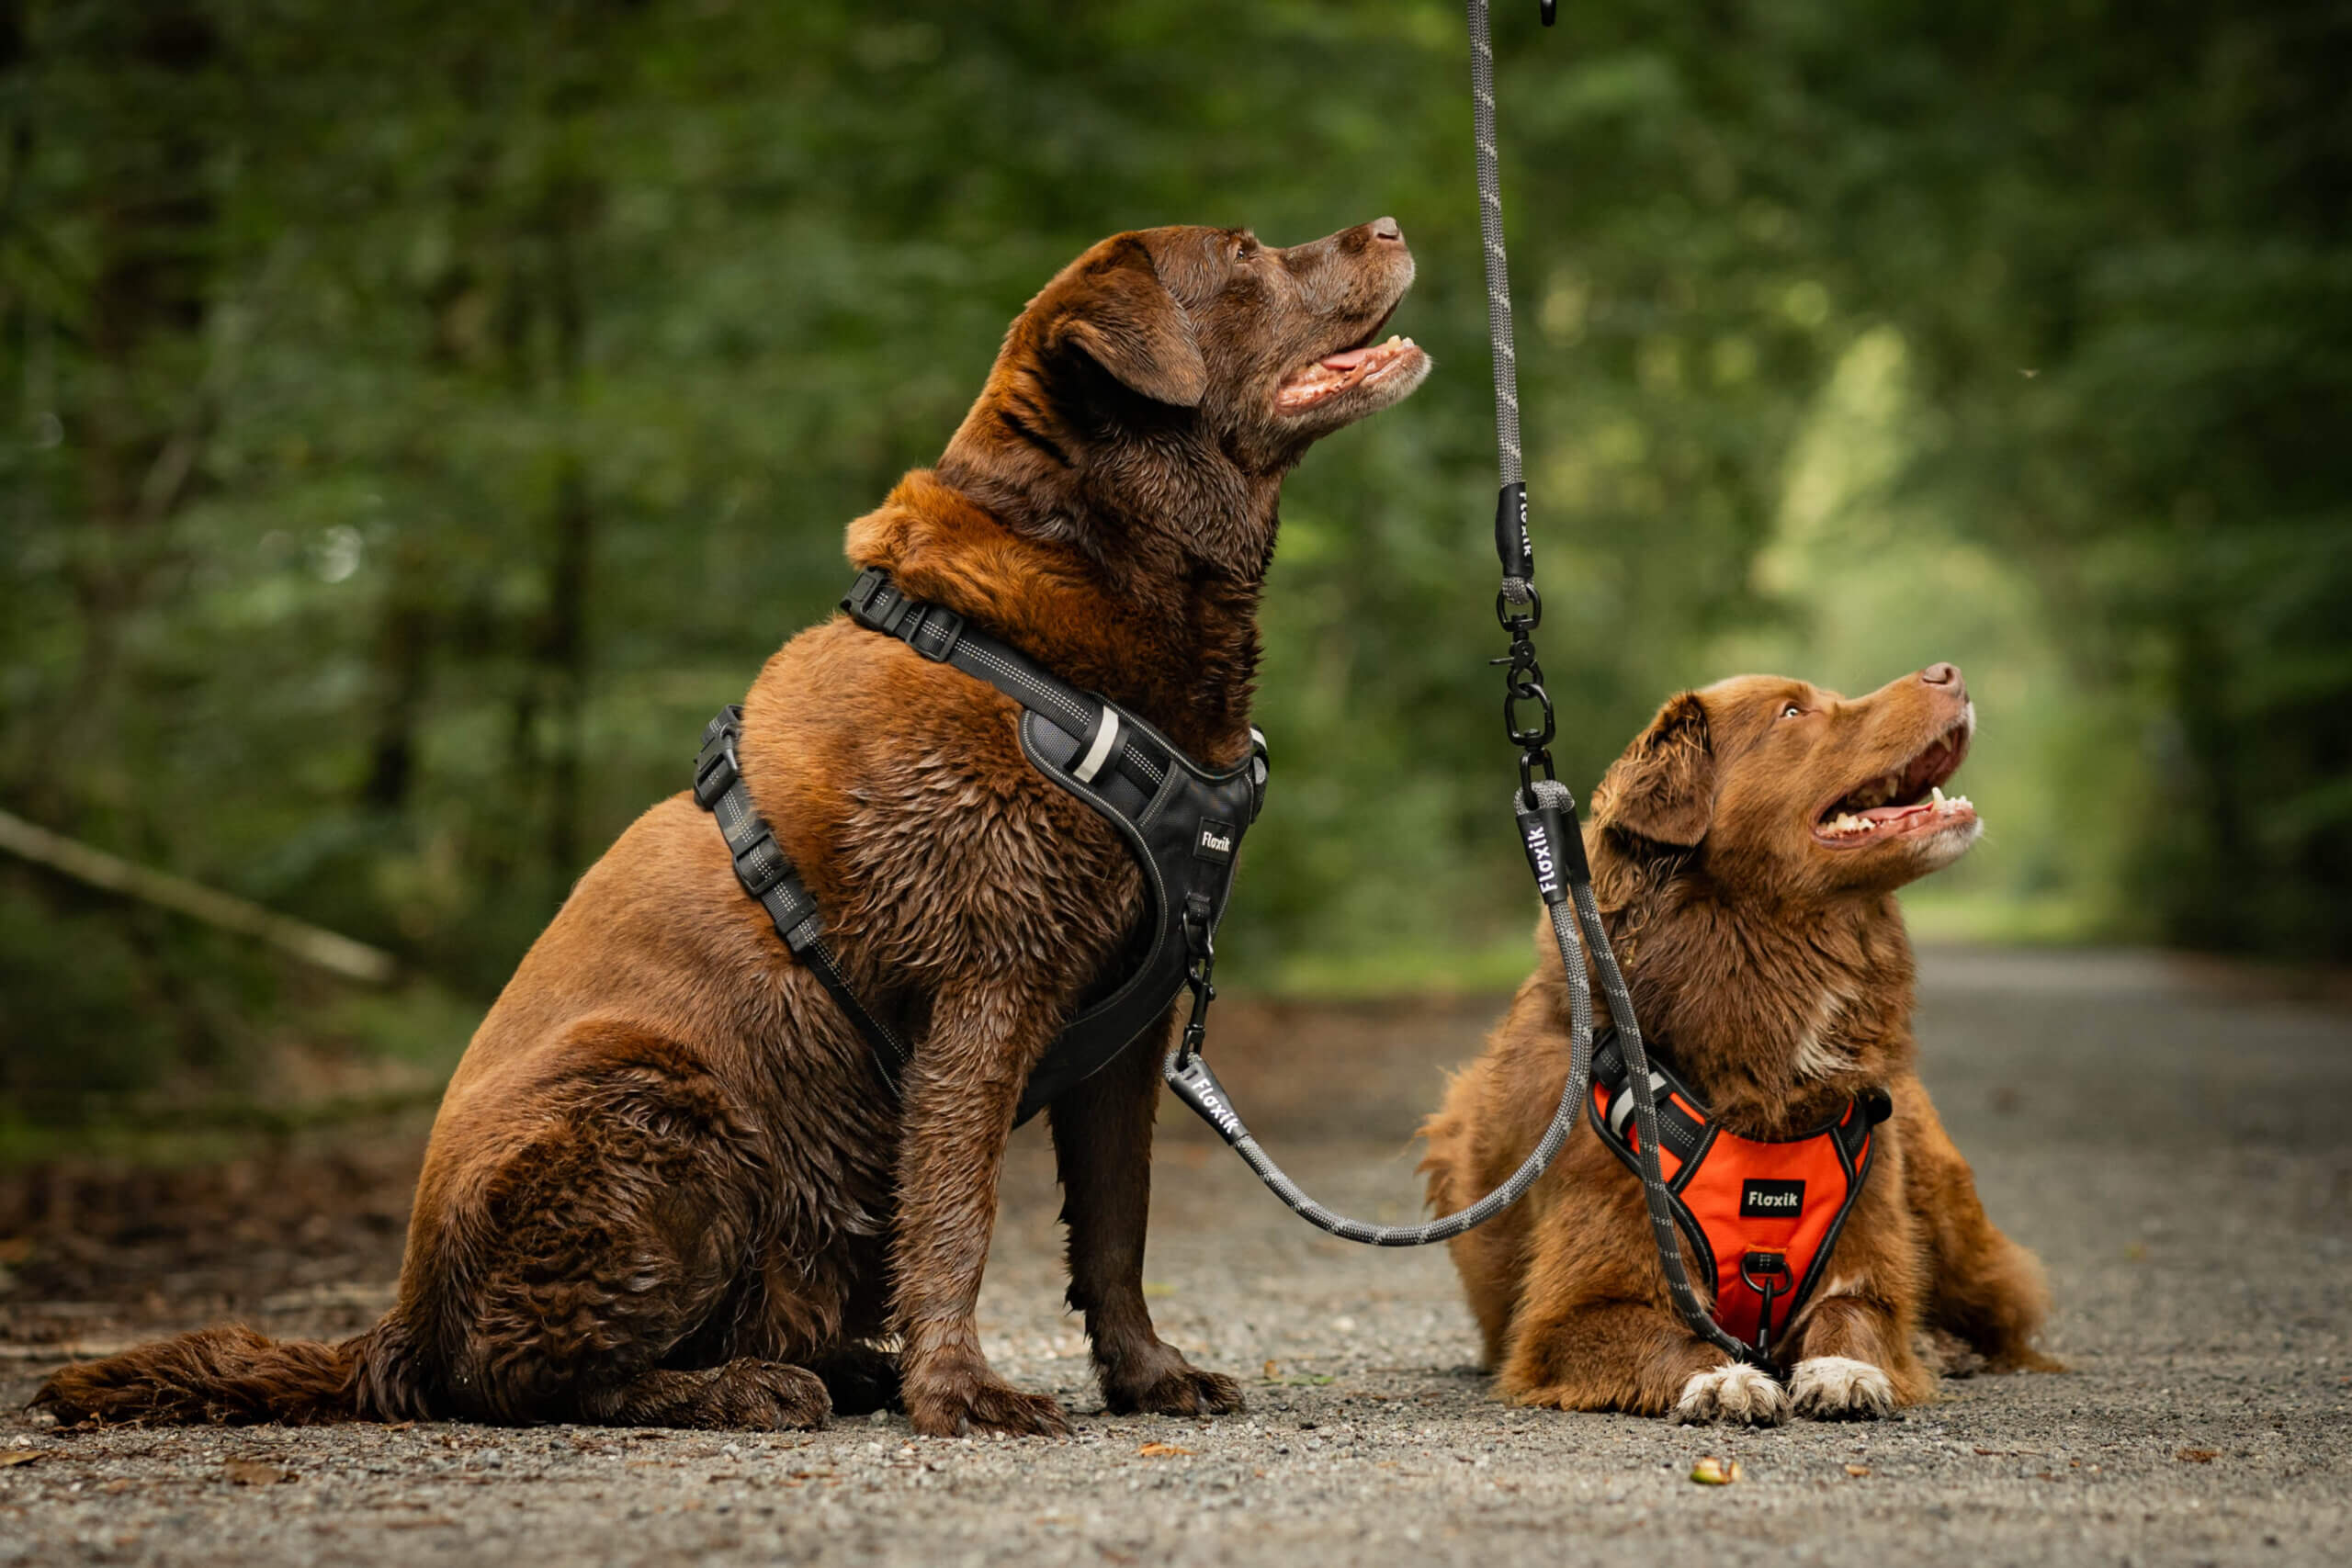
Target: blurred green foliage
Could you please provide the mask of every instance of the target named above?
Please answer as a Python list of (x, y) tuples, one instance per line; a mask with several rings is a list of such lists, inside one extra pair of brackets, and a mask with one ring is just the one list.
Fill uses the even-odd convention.
[[(1240, 222), (1284, 243), (1393, 211), (1415, 243), (1423, 279), (1398, 320), (1440, 362), (1419, 398), (1315, 453), (1287, 491), (1262, 706), (1278, 774), (1227, 943), (1245, 978), (1295, 987), (1488, 983), (1519, 968), (1531, 911), (1507, 827), (1490, 614), (1491, 427), (1460, 13), (1439, 0), (940, 4), (11, 0), (0, 30), (0, 807), (396, 951), (433, 984), (413, 1023), (358, 1028), (233, 942), (0, 865), (0, 1095), (25, 1103), (223, 1071), (275, 1032), (452, 1032), (447, 995), (489, 995), (585, 863), (636, 811), (677, 786), (703, 720), (841, 589), (841, 528), (944, 443), (1028, 292), (1102, 233), (1161, 221)], [(1529, 5), (1498, 6), (1504, 152), (1550, 684), (1564, 701), (1564, 774), (1586, 784), (1670, 689), (1758, 663), (1854, 689), (1942, 657), (1970, 669), (1985, 727), (1966, 782), (1993, 824), (1989, 843), (1914, 905), (1930, 929), (2052, 937), (2121, 935), (2339, 960), (2352, 950), (2352, 15), (2344, 6), (1797, 0), (1757, 6), (1588, 0), (1543, 34)]]

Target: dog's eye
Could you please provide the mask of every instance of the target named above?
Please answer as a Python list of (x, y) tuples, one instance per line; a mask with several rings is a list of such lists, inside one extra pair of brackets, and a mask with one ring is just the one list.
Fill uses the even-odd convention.
[(1780, 718), (1793, 718), (1803, 716), (1806, 710), (1800, 705), (1792, 702), (1786, 705), (1781, 712)]

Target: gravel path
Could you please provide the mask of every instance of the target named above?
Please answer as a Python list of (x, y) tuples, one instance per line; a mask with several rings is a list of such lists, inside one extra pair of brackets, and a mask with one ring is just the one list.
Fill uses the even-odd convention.
[[(1901, 1423), (1741, 1433), (1503, 1408), (1467, 1365), (1474, 1341), (1443, 1252), (1374, 1252), (1326, 1239), (1289, 1217), (1218, 1145), (1170, 1123), (1161, 1147), (1149, 1284), (1163, 1331), (1209, 1365), (1249, 1375), (1249, 1413), (1215, 1422), (1104, 1417), (1073, 1322), (1062, 1315), (1049, 1153), (1034, 1128), (1017, 1139), (981, 1314), (989, 1355), (1015, 1381), (1057, 1392), (1079, 1416), (1068, 1443), (915, 1440), (901, 1418), (846, 1421), (821, 1434), (729, 1436), (563, 1427), (58, 1432), (12, 1412), (53, 1361), (31, 1344), (0, 1344), (0, 1562), (978, 1563), (1443, 1562), (1553, 1565), (1595, 1549), (1712, 1562), (2346, 1563), (2352, 1422), (2352, 1010), (2340, 1000), (2286, 998), (2241, 975), (2129, 956), (1945, 953), (1924, 964), (1926, 1075), (1998, 1222), (2044, 1256), (2060, 1305), (2048, 1340), (2072, 1374), (1963, 1381)], [(1211, 1048), (1261, 1136), (1316, 1192), (1355, 1213), (1401, 1217), (1414, 1210), (1412, 1123), (1437, 1095), (1437, 1068), (1472, 1054), (1494, 1005), (1400, 1010), (1242, 1009)], [(372, 1311), (389, 1282), (379, 1269), (268, 1303), (272, 1330), (340, 1333)], [(192, 1325), (208, 1309), (163, 1295), (124, 1307), (113, 1328)], [(1737, 1460), (1736, 1484), (1693, 1485), (1694, 1461)], [(5, 1300), (21, 1321), (107, 1308)]]

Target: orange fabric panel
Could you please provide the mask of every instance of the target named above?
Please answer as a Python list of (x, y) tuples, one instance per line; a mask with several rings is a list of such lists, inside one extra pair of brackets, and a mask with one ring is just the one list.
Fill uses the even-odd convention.
[[(1849, 1181), (1833, 1138), (1824, 1134), (1791, 1143), (1758, 1143), (1719, 1131), (1700, 1167), (1680, 1195), (1707, 1236), (1716, 1262), (1716, 1320), (1727, 1332), (1749, 1344), (1755, 1341), (1764, 1298), (1741, 1277), (1744, 1257), (1751, 1251), (1781, 1254), (1789, 1272), (1777, 1282), (1772, 1305), (1774, 1337), (1786, 1323), (1796, 1288), (1804, 1280), (1844, 1207)], [(1778, 1205), (1797, 1197), (1785, 1213)]]

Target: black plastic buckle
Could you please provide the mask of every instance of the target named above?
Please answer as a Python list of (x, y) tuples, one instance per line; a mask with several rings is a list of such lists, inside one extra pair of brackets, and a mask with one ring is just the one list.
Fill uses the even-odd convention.
[[(763, 829), (757, 839), (734, 854), (734, 869), (741, 884), (755, 898), (762, 898), (791, 874), (791, 864), (772, 832)], [(756, 859), (764, 849), (764, 859)], [(747, 861), (755, 861), (755, 864), (747, 866)]]
[(965, 619), (957, 613), (937, 604), (925, 604), (919, 610), (914, 625), (903, 633), (904, 640), (921, 655), (934, 662), (943, 662), (948, 660), (960, 640), (965, 627)]
[(895, 635), (910, 602), (892, 581), (888, 572), (879, 567), (864, 570), (839, 604), (855, 622), (868, 629)]
[(695, 761), (693, 793), (699, 807), (710, 811), (741, 777), (737, 750), (737, 732), (732, 725), (714, 720), (712, 735), (706, 740)]

